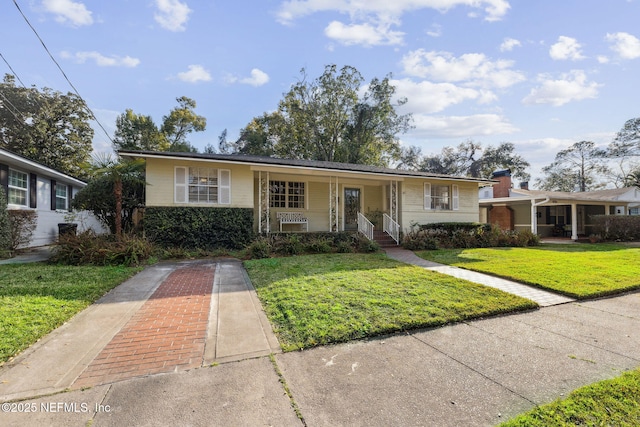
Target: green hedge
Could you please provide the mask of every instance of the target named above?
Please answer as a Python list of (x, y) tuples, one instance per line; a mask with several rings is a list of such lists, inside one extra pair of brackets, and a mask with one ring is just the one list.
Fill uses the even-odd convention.
[(603, 215), (591, 216), (591, 218), (594, 224), (594, 234), (600, 237), (601, 239), (611, 241), (636, 241), (640, 240), (640, 216)]
[(253, 209), (246, 208), (169, 207), (150, 207), (145, 209), (144, 218), (144, 229), (146, 237), (154, 243), (164, 247), (175, 247), (210, 250), (223, 248), (228, 249), (241, 249), (248, 245), (254, 238), (253, 223)]
[(534, 246), (539, 244), (539, 237), (528, 230), (513, 231), (509, 230), (504, 230), (490, 224), (453, 222), (449, 223), (413, 224), (409, 232), (405, 234), (402, 243), (403, 247), (410, 250), (427, 250), (457, 248), (502, 247), (513, 247)]

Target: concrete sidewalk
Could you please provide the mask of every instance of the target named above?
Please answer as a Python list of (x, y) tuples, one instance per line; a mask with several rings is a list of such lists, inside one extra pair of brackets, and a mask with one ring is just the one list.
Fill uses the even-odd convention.
[[(274, 366), (266, 356), (168, 374), (145, 377), (23, 401), (15, 404), (14, 412), (0, 413), (0, 424), (14, 426), (48, 425), (53, 426), (165, 426), (181, 425), (204, 426), (303, 426), (292, 406), (293, 401), (307, 426), (493, 426), (537, 405), (566, 396), (571, 390), (593, 382), (614, 377), (640, 365), (640, 293), (582, 303), (572, 303), (543, 308), (537, 311), (476, 321), (438, 328), (276, 355)], [(280, 380), (285, 382), (293, 400), (288, 397)]]
[[(237, 360), (279, 352), (279, 346), (241, 263), (233, 258), (215, 261), (194, 261), (171, 264), (163, 263), (150, 267), (114, 289), (88, 308), (42, 339), (17, 357), (0, 368), (0, 400), (4, 401), (60, 392), (69, 389), (89, 387), (153, 373), (179, 371), (225, 361)], [(198, 303), (205, 309), (203, 326), (197, 332), (193, 317), (184, 318), (182, 313), (193, 314)], [(166, 295), (166, 286), (172, 286), (183, 295)], [(205, 282), (195, 292), (187, 287), (198, 281)], [(203, 345), (190, 347), (201, 340)], [(203, 277), (209, 269), (211, 276)]]
[[(544, 307), (539, 310), (301, 351), (281, 354), (241, 263), (235, 260), (211, 260), (158, 265), (147, 268), (0, 369), (0, 425), (15, 426), (165, 426), (181, 425), (286, 426), (492, 426), (540, 404), (562, 397), (577, 387), (614, 376), (640, 365), (640, 293), (587, 302), (576, 302)], [(162, 374), (138, 376), (134, 368), (132, 378), (103, 378), (94, 385), (85, 383), (78, 389), (78, 379), (114, 339), (124, 333), (141, 334), (144, 324), (156, 331), (172, 325), (141, 323), (140, 313), (157, 313), (160, 307), (172, 308), (167, 314), (157, 314), (154, 321), (184, 323), (179, 314), (208, 306), (207, 328), (199, 326), (179, 332), (176, 337), (198, 345), (204, 341), (197, 367), (172, 362), (176, 367)], [(148, 363), (157, 364), (160, 358), (152, 358)]]
[(575, 299), (562, 295), (547, 291), (520, 283), (473, 271), (451, 266), (441, 264), (425, 260), (417, 256), (414, 252), (399, 247), (385, 249), (387, 256), (396, 260), (409, 264), (420, 266), (426, 269), (461, 279), (491, 287), (532, 300), (542, 307), (562, 304), (575, 301)]

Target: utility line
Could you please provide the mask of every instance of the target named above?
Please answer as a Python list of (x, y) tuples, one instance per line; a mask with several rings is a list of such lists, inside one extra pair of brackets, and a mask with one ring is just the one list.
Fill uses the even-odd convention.
[(15, 71), (13, 69), (4, 56), (0, 52), (0, 58), (2, 58), (2, 59), (8, 67), (12, 73), (16, 78), (22, 85), (25, 89), (26, 87), (26, 86), (22, 81)]
[(17, 0), (13, 0), (13, 2), (25, 21), (34, 33), (40, 42), (50, 58), (54, 63), (60, 71), (65, 79), (74, 91), (77, 96), (84, 102), (86, 110), (87, 110), (92, 118), (99, 126), (112, 144), (115, 144), (113, 140), (99, 120), (97, 118), (87, 103), (76, 88), (72, 83), (60, 65), (51, 53), (41, 37), (23, 12), (17, 2)]

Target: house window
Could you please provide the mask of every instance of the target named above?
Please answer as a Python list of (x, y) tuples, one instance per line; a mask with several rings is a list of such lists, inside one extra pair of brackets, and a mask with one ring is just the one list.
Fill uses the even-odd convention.
[(193, 203), (216, 204), (230, 204), (230, 170), (224, 169), (196, 167), (175, 167), (175, 199), (176, 203)]
[(269, 199), (270, 203), (270, 207), (275, 208), (305, 209), (305, 182), (299, 182), (275, 181), (270, 181), (270, 194)]
[(28, 202), (28, 174), (15, 170), (9, 169), (8, 190), (8, 204), (27, 206)]
[(68, 210), (68, 186), (60, 183), (56, 183), (55, 188), (56, 186), (55, 193), (55, 210)]
[(424, 183), (424, 209), (429, 210), (459, 210), (459, 190), (457, 185), (453, 185), (449, 186), (445, 185), (433, 185), (430, 183)]

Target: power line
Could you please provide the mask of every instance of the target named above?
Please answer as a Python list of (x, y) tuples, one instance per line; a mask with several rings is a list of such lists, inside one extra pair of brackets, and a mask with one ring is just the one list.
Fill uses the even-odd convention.
[(15, 71), (13, 69), (4, 56), (0, 52), (0, 58), (2, 58), (2, 59), (8, 67), (12, 73), (16, 78), (22, 85), (25, 89), (26, 87), (26, 86), (22, 81)]
[(99, 120), (97, 118), (87, 103), (76, 88), (72, 83), (60, 65), (51, 53), (41, 37), (40, 36), (21, 9), (16, 0), (13, 0), (13, 2), (25, 21), (34, 33), (40, 42), (50, 58), (54, 63), (60, 71), (65, 79), (78, 97), (84, 102), (86, 108), (90, 115), (93, 119), (99, 126), (105, 134), (111, 143), (115, 145), (113, 140)]
[[(5, 107), (15, 118), (18, 122), (23, 121), (21, 122), (25, 122), (27, 121), (20, 110), (3, 94), (5, 93), (0, 92), (0, 97), (1, 95), (4, 99), (6, 103)], [(22, 118), (22, 119), (18, 117), (19, 114)], [(9, 108), (9, 106), (11, 107), (13, 108)], [(2, 104), (1, 102), (0, 105)]]

